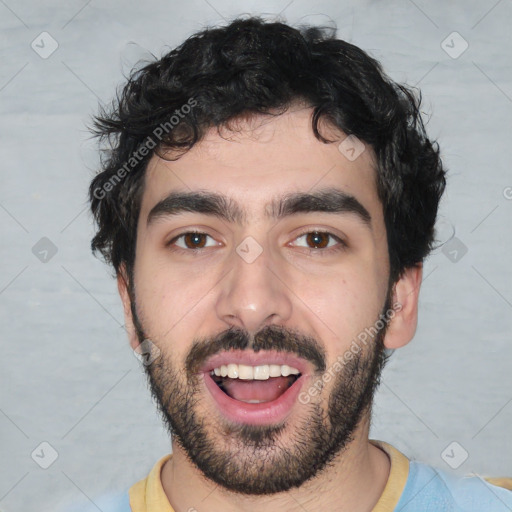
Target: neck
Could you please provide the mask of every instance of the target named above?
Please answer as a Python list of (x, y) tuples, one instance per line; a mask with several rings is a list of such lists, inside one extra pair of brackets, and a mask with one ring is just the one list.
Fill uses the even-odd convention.
[(226, 512), (245, 512), (257, 509), (261, 512), (288, 511), (296, 511), (299, 504), (309, 512), (318, 512), (328, 510), (359, 512), (372, 510), (382, 493), (389, 477), (390, 463), (388, 456), (379, 448), (371, 444), (368, 439), (368, 420), (355, 431), (353, 441), (340, 453), (326, 469), (300, 487), (268, 496), (241, 495), (224, 489), (204, 477), (188, 458), (180, 446), (173, 442), (173, 455), (163, 468), (161, 473), (162, 485), (172, 507), (176, 510), (211, 512), (222, 510)]

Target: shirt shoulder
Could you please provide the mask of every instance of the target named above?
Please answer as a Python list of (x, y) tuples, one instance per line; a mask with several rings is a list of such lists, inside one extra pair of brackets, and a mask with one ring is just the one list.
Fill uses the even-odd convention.
[(459, 477), (419, 462), (410, 461), (410, 471), (404, 491), (395, 510), (399, 512), (478, 512), (486, 511), (495, 512), (512, 512), (512, 491), (491, 484), (479, 476)]

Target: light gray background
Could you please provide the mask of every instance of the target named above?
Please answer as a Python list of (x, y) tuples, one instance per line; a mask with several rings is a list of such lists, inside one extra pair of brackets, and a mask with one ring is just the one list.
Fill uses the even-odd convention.
[[(453, 472), (440, 455), (453, 440), (461, 445), (448, 453), (457, 461), (470, 454), (455, 473), (512, 476), (512, 342), (512, 279), (511, 262), (512, 178), (511, 167), (512, 63), (511, 1), (319, 1), (313, 9), (311, 1), (297, 0), (239, 2), (215, 0), (125, 2), (0, 0), (1, 50), (0, 88), (1, 244), (0, 293), (1, 348), (0, 369), (0, 511), (53, 511), (68, 501), (77, 508), (106, 491), (126, 488), (146, 475), (156, 460), (169, 451), (170, 444), (151, 401), (142, 371), (125, 338), (121, 305), (110, 269), (91, 255), (89, 245), (93, 230), (86, 203), (86, 188), (97, 165), (96, 149), (85, 127), (100, 102), (108, 102), (126, 71), (149, 51), (159, 56), (205, 25), (216, 25), (242, 13), (279, 13), (290, 24), (336, 22), (339, 37), (359, 45), (380, 60), (392, 78), (421, 86), (429, 133), (439, 140), (449, 173), (448, 189), (441, 210), (441, 239), (450, 239), (452, 225), (460, 242), (450, 241), (427, 261), (421, 296), (419, 328), (413, 343), (393, 354), (376, 400), (372, 437), (392, 443), (409, 456)], [(43, 440), (58, 452), (58, 459), (45, 471), (30, 456)], [(464, 54), (452, 59), (440, 45), (455, 30), (470, 44)], [(43, 60), (30, 45), (45, 30), (58, 42), (58, 50)], [(48, 237), (59, 251), (43, 264), (31, 250), (42, 237)], [(464, 42), (452, 34), (445, 44), (452, 53), (462, 50)], [(46, 447), (37, 460), (51, 456)]]

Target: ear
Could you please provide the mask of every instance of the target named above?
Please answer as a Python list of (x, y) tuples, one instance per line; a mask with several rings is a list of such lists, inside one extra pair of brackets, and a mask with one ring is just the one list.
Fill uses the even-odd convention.
[(125, 323), (125, 329), (128, 335), (129, 342), (133, 350), (140, 345), (134, 324), (131, 308), (131, 299), (129, 291), (129, 278), (124, 264), (121, 264), (120, 268), (117, 274), (117, 283), (119, 294), (121, 298), (123, 306)]
[(415, 333), (417, 325), (418, 307), (418, 300), (422, 277), (423, 265), (424, 264), (420, 263), (415, 266), (405, 269), (403, 273), (393, 287), (392, 304), (395, 313), (388, 325), (384, 340), (385, 348), (394, 349), (405, 346), (413, 337)]

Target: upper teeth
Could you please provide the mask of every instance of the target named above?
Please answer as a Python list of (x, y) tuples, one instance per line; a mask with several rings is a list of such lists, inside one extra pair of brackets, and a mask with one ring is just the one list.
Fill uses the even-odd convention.
[(268, 364), (256, 366), (251, 366), (240, 364), (232, 364), (222, 365), (213, 369), (210, 373), (213, 375), (232, 378), (236, 378), (248, 380), (266, 380), (272, 377), (288, 376), (292, 374), (296, 375), (300, 373), (298, 369), (287, 365)]

